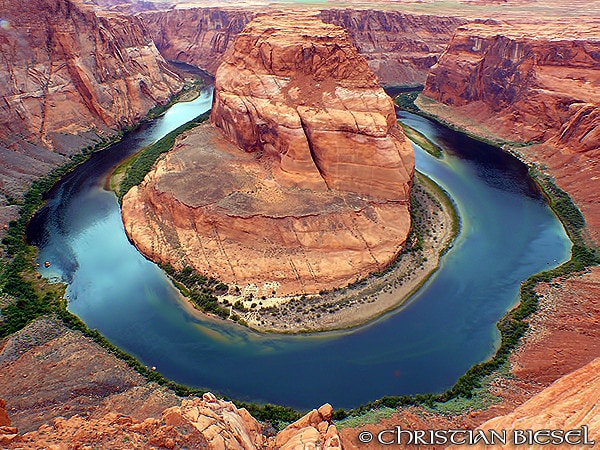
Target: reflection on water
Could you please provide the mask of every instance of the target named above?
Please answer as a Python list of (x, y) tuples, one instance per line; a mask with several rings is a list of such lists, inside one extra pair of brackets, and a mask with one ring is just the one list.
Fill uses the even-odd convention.
[(67, 177), (54, 189), (45, 208), (33, 219), (28, 236), (40, 249), (40, 261), (50, 260), (51, 268), (39, 268), (44, 275), (68, 281), (69, 309), (110, 340), (175, 381), (202, 387), (240, 399), (273, 402), (307, 409), (328, 401), (338, 407), (349, 407), (387, 395), (441, 391), (452, 385), (470, 366), (492, 355), (499, 336), (495, 324), (517, 300), (520, 283), (532, 274), (567, 259), (570, 245), (561, 226), (540, 198), (522, 164), (492, 148), (459, 135), (422, 118), (404, 113), (400, 118), (445, 148), (445, 156), (441, 161), (416, 148), (417, 167), (449, 190), (460, 211), (463, 228), (453, 248), (443, 259), (440, 269), (404, 308), (363, 327), (351, 331), (304, 336), (260, 335), (236, 325), (200, 318), (186, 307), (165, 275), (130, 244), (124, 233), (116, 197), (102, 188), (111, 169), (126, 156), (210, 107), (210, 92), (194, 102), (175, 106), (160, 120), (133, 133), (110, 150), (97, 154)]

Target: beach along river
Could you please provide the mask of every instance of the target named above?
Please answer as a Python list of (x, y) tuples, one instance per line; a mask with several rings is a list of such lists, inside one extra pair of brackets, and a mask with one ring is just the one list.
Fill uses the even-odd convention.
[(204, 388), (242, 400), (283, 404), (300, 408), (314, 408), (328, 401), (336, 407), (351, 407), (382, 396), (445, 391), (471, 366), (492, 356), (500, 338), (495, 324), (518, 300), (519, 284), (532, 274), (552, 267), (569, 258), (570, 244), (561, 225), (540, 197), (523, 164), (498, 150), (454, 132), (418, 116), (401, 112), (400, 119), (438, 143), (445, 151), (441, 161), (416, 148), (417, 167), (449, 191), (458, 208), (463, 227), (452, 249), (444, 256), (440, 268), (404, 307), (355, 330), (298, 336), (260, 335), (240, 326), (209, 319), (200, 319), (191, 313), (163, 272), (139, 253), (125, 237), (116, 196), (104, 188), (112, 169), (128, 155), (210, 108), (212, 92), (206, 91), (195, 102), (176, 104), (164, 116), (127, 135), (123, 141), (95, 155), (62, 180), (50, 193), (47, 205), (32, 219), (27, 238), (39, 248), (39, 262), (50, 261), (51, 267), (38, 269), (44, 276), (66, 281), (70, 310), (117, 345), (175, 381)]

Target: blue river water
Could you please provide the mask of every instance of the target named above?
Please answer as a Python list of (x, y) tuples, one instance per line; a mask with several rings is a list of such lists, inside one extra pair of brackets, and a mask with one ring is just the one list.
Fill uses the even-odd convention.
[(127, 156), (211, 107), (211, 91), (206, 91), (196, 101), (174, 105), (163, 117), (127, 135), (123, 141), (95, 155), (62, 180), (49, 195), (46, 206), (32, 219), (27, 238), (39, 248), (39, 262), (50, 261), (50, 268), (39, 267), (43, 276), (66, 281), (70, 310), (114, 343), (171, 379), (242, 400), (277, 403), (305, 409), (329, 402), (336, 407), (352, 407), (381, 396), (443, 391), (452, 385), (469, 367), (492, 356), (500, 338), (495, 323), (517, 302), (520, 283), (534, 273), (557, 265), (569, 257), (570, 243), (561, 225), (543, 201), (522, 164), (497, 149), (468, 138), (418, 116), (400, 112), (399, 119), (422, 132), (444, 148), (444, 158), (437, 160), (415, 146), (417, 168), (446, 189), (456, 203), (461, 219), (461, 231), (452, 248), (443, 258), (439, 269), (405, 306), (361, 327), (352, 330), (306, 335), (259, 335), (240, 326), (191, 314), (164, 273), (132, 246), (124, 233), (117, 198), (104, 187), (113, 168)]

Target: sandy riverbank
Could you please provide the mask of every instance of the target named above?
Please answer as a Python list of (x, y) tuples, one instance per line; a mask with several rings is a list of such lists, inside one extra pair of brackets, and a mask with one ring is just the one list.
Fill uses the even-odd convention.
[(456, 214), (450, 200), (442, 190), (425, 176), (418, 174), (413, 190), (415, 208), (414, 231), (410, 247), (403, 252), (392, 266), (384, 274), (373, 275), (350, 286), (318, 295), (289, 297), (257, 298), (244, 291), (240, 296), (229, 295), (220, 297), (220, 303), (233, 304), (239, 301), (247, 311), (231, 310), (242, 318), (250, 328), (264, 332), (299, 333), (323, 331), (349, 328), (364, 324), (405, 303), (416, 290), (423, 285), (436, 270), (439, 264), (440, 258), (454, 239), (458, 226)]

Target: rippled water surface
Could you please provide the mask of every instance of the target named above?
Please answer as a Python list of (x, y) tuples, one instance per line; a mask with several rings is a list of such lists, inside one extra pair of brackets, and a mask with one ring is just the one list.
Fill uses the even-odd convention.
[(172, 284), (157, 266), (145, 259), (128, 241), (123, 230), (117, 199), (103, 188), (112, 169), (122, 158), (210, 108), (210, 91), (194, 102), (174, 106), (159, 120), (128, 135), (124, 141), (96, 155), (63, 180), (51, 193), (48, 203), (32, 221), (28, 238), (40, 248), (39, 261), (51, 261), (51, 268), (39, 268), (43, 275), (68, 282), (69, 309), (113, 342), (173, 380), (245, 400), (274, 402), (307, 409), (328, 401), (336, 407), (349, 407), (387, 395), (442, 391), (451, 386), (469, 367), (493, 354), (499, 336), (495, 324), (518, 299), (519, 284), (532, 274), (567, 260), (570, 244), (558, 220), (542, 201), (522, 164), (501, 152), (414, 115), (403, 113), (398, 118), (430, 137), (445, 149), (445, 157), (438, 161), (416, 147), (417, 168), (432, 177), (451, 194), (459, 210), (463, 228), (451, 251), (444, 257), (439, 271), (415, 294), (408, 305), (368, 325), (351, 331), (304, 336), (259, 335), (239, 326), (196, 318), (188, 313)]

